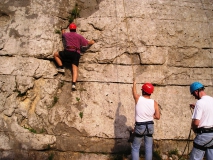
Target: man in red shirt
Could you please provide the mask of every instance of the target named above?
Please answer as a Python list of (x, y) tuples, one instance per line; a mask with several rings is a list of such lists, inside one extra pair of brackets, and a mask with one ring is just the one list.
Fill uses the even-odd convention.
[(58, 65), (58, 72), (65, 72), (64, 67), (62, 63), (62, 59), (67, 59), (71, 61), (72, 67), (72, 90), (76, 90), (76, 84), (78, 73), (78, 67), (80, 58), (80, 54), (81, 50), (79, 49), (83, 46), (86, 46), (91, 45), (95, 43), (94, 40), (87, 40), (82, 36), (81, 35), (76, 33), (76, 24), (72, 23), (69, 26), (69, 28), (70, 32), (65, 32), (65, 30), (62, 30), (62, 36), (64, 43), (64, 47), (65, 47), (63, 51), (61, 51), (54, 53), (54, 58), (56, 62)]

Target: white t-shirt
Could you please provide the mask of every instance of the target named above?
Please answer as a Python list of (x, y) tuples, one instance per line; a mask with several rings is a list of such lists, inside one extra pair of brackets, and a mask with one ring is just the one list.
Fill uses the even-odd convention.
[(206, 95), (207, 96), (202, 96), (201, 99), (196, 102), (196, 103), (192, 117), (192, 119), (196, 119), (200, 120), (200, 122), (198, 128), (203, 127), (207, 127), (205, 128), (212, 127), (213, 127), (213, 97), (208, 96)]
[(136, 122), (140, 122), (153, 121), (154, 117), (153, 119), (153, 116), (155, 112), (154, 105), (154, 101), (153, 99), (149, 99), (145, 98), (142, 96), (140, 96), (136, 105), (135, 112), (135, 118)]

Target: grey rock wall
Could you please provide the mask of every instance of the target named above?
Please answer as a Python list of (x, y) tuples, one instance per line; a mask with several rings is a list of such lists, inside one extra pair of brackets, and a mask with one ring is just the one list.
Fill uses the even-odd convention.
[[(161, 119), (155, 122), (155, 149), (163, 152), (173, 149), (183, 150), (184, 144), (188, 137), (190, 127), (191, 113), (188, 103), (196, 103), (189, 91), (189, 85), (195, 81), (201, 81), (206, 87), (206, 91), (209, 95), (213, 95), (213, 0), (207, 0), (124, 0), (66, 0), (56, 1), (50, 0), (46, 1), (36, 0), (1, 0), (0, 8), (0, 107), (0, 158), (17, 159), (26, 159), (30, 157), (36, 159), (44, 159), (52, 156), (51, 151), (58, 150), (53, 154), (59, 159), (65, 156), (69, 159), (96, 159), (96, 155), (72, 155), (76, 152), (95, 153), (111, 153), (126, 152), (130, 151), (130, 145), (127, 141), (129, 134), (128, 129), (134, 126), (134, 103), (131, 91), (133, 77), (136, 77), (138, 94), (142, 84), (149, 81), (155, 85), (155, 90), (152, 96), (161, 106)], [(80, 18), (74, 19), (77, 26), (77, 32), (81, 34), (88, 39), (94, 39), (96, 43), (82, 54), (79, 67), (79, 74), (76, 93), (71, 91), (71, 67), (69, 63), (65, 63), (66, 67), (65, 75), (57, 73), (55, 63), (53, 59), (53, 53), (63, 49), (61, 37), (57, 32), (61, 27), (66, 28), (69, 24), (67, 18), (77, 2), (80, 11)], [(98, 159), (107, 159), (104, 155)]]

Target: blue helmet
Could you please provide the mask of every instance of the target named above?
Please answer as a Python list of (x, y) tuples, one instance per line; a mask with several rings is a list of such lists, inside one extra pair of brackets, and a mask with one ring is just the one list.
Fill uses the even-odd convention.
[(190, 85), (190, 90), (191, 94), (195, 91), (199, 89), (204, 87), (203, 84), (202, 84), (199, 82), (195, 82)]

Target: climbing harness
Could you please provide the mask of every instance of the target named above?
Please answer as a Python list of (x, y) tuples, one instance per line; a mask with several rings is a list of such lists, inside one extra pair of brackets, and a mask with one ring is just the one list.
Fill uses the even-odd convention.
[[(208, 147), (206, 147), (207, 145), (213, 141), (213, 137), (210, 141), (203, 145), (198, 144), (195, 142), (193, 142), (193, 147), (199, 149), (203, 151), (206, 151), (208, 149), (213, 149), (213, 145)], [(198, 128), (196, 129), (196, 133), (200, 134), (205, 133), (213, 133), (213, 127), (209, 128)]]
[[(154, 122), (153, 121), (150, 121), (146, 122), (136, 122), (135, 124), (136, 126), (145, 125), (146, 127), (146, 128), (142, 134), (139, 134), (135, 132), (136, 133), (134, 133), (136, 137), (141, 137), (145, 136), (152, 137), (152, 135), (153, 134), (149, 133), (148, 125), (150, 124), (154, 124)], [(147, 134), (144, 133), (147, 131)]]
[(77, 50), (80, 50), (80, 48), (73, 46), (66, 46), (66, 49), (74, 49), (77, 53)]
[(213, 145), (209, 147), (206, 147), (206, 145), (208, 145), (211, 141), (212, 143), (213, 139), (207, 143), (203, 145), (200, 145), (194, 142), (193, 143), (193, 147), (203, 151), (206, 151), (208, 149), (213, 149)]
[(196, 129), (196, 133), (200, 134), (205, 133), (213, 133), (213, 127), (209, 128), (205, 128), (201, 127), (202, 128), (198, 128)]
[[(135, 125), (146, 125), (146, 128), (142, 134), (139, 134), (134, 131), (130, 131), (130, 136), (128, 140), (129, 143), (132, 143), (134, 139), (134, 137), (141, 137), (145, 136), (152, 137), (153, 134), (150, 134), (148, 129), (148, 125), (150, 124), (154, 124), (154, 122), (153, 121), (150, 121), (146, 122), (136, 122)], [(148, 132), (149, 133), (145, 134), (146, 130)]]
[[(205, 146), (207, 145), (213, 141), (213, 140), (212, 138), (209, 142), (203, 145), (200, 145), (194, 142), (193, 143), (193, 147), (194, 147), (201, 150), (206, 151), (208, 149), (213, 149), (213, 146), (207, 147)], [(200, 134), (205, 133), (212, 133), (213, 131), (213, 127), (211, 128), (200, 128), (196, 129), (196, 133)], [(187, 145), (188, 147), (188, 154), (186, 155), (189, 155), (189, 146), (191, 131), (192, 130), (191, 128), (187, 139), (187, 143), (182, 154), (179, 159), (180, 160), (183, 156), (185, 152)], [(192, 114), (192, 109), (191, 112)]]

